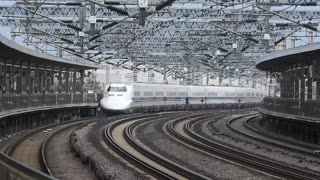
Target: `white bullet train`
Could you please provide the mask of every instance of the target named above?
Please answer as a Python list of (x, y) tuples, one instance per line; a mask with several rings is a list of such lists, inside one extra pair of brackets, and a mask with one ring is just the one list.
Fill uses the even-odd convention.
[(178, 109), (187, 105), (191, 107), (204, 107), (215, 108), (223, 106), (225, 108), (229, 108), (232, 106), (239, 105), (239, 103), (244, 105), (249, 104), (256, 104), (261, 102), (264, 96), (266, 96), (267, 92), (259, 89), (236, 87), (201, 86), (200, 86), (157, 84), (137, 83), (130, 84), (116, 83), (111, 83), (105, 87), (104, 97), (100, 101), (100, 107), (103, 112), (108, 113), (123, 113), (132, 112), (133, 109), (149, 108), (164, 107), (170, 107)]

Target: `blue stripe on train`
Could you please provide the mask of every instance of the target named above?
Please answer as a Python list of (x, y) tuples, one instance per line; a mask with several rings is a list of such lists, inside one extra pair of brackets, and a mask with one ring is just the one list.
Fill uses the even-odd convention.
[[(261, 98), (259, 97), (203, 97), (207, 100), (223, 100), (227, 99), (232, 100), (238, 100), (239, 98), (243, 100), (244, 99), (252, 99)], [(164, 98), (162, 97), (134, 97), (133, 100), (134, 102), (138, 102), (155, 101), (164, 101)], [(167, 101), (177, 101), (177, 100), (181, 101), (185, 101), (185, 98), (187, 97), (167, 97)], [(201, 97), (189, 97), (189, 101), (192, 100), (200, 100), (203, 98)]]

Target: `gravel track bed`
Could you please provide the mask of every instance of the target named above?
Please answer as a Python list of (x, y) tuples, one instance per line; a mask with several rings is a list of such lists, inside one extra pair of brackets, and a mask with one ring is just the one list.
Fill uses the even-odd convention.
[(296, 167), (308, 169), (314, 171), (319, 171), (320, 167), (320, 159), (313, 156), (297, 153), (292, 151), (268, 144), (265, 144), (253, 139), (242, 136), (237, 134), (233, 132), (228, 128), (227, 129), (226, 124), (230, 118), (236, 116), (230, 116), (223, 118), (213, 118), (213, 120), (207, 121), (203, 123), (200, 123), (194, 126), (194, 131), (204, 137), (220, 143), (226, 145), (231, 146), (234, 148), (244, 151), (246, 151), (252, 154), (280, 162), (284, 163), (283, 162)]
[(48, 145), (48, 151), (46, 152), (47, 160), (50, 169), (52, 173), (56, 178), (61, 179), (69, 180), (78, 179), (82, 180), (89, 179), (96, 179), (95, 175), (82, 163), (72, 150), (70, 146), (70, 134), (81, 125), (77, 126), (71, 127), (59, 133), (51, 139)]
[(135, 131), (135, 135), (138, 140), (150, 149), (155, 152), (162, 155), (170, 160), (190, 169), (197, 172), (209, 177), (216, 179), (241, 179), (245, 180), (254, 179), (275, 179), (255, 171), (250, 170), (241, 166), (233, 164), (212, 156), (206, 154), (195, 150), (180, 143), (174, 140), (165, 133), (162, 128), (166, 120), (160, 120), (162, 121), (149, 122), (142, 125), (138, 127)]
[(118, 119), (133, 116), (131, 115), (124, 115), (118, 116), (110, 117), (105, 120), (94, 123), (89, 124), (86, 126), (73, 132), (71, 139), (73, 148), (78, 154), (83, 162), (89, 165), (93, 171), (94, 171), (98, 178), (103, 179), (126, 179), (130, 180), (135, 179), (149, 179), (148, 176), (141, 171), (139, 171), (126, 162), (119, 158), (104, 144), (104, 140), (102, 136), (105, 128), (108, 124)]

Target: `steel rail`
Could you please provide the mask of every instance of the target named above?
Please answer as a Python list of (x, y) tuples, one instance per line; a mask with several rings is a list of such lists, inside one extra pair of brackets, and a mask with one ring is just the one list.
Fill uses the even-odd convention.
[(51, 176), (54, 177), (54, 176), (51, 171), (49, 166), (48, 159), (46, 155), (47, 149), (48, 149), (48, 145), (53, 138), (60, 133), (70, 128), (72, 128), (76, 126), (78, 126), (84, 123), (88, 124), (89, 123), (93, 122), (98, 121), (105, 118), (105, 117), (98, 117), (94, 118), (87, 119), (81, 120), (79, 120), (79, 122), (63, 128), (53, 133), (48, 137), (46, 138), (41, 147), (41, 158), (43, 162), (44, 168), (45, 168), (47, 173)]
[(104, 137), (105, 141), (109, 146), (109, 147), (123, 158), (127, 160), (128, 160), (141, 168), (151, 174), (151, 175), (160, 179), (175, 179), (175, 178), (162, 172), (150, 165), (139, 159), (133, 155), (132, 155), (124, 149), (119, 146), (116, 142), (116, 141), (112, 135), (112, 131), (118, 126), (123, 123), (124, 123), (135, 120), (147, 118), (152, 117), (156, 117), (154, 116), (149, 116), (142, 117), (128, 118), (124, 119), (111, 123), (105, 128), (104, 133)]
[[(134, 129), (138, 126), (146, 122), (144, 121), (137, 121), (127, 127), (126, 128), (124, 134), (125, 140), (135, 149), (152, 160), (169, 169), (181, 175), (190, 179), (199, 179), (197, 180), (211, 179), (211, 178), (206, 177), (196, 172), (190, 170), (178, 164), (171, 161), (166, 158), (159, 155), (145, 148), (139, 143), (135, 140), (133, 133)], [(185, 116), (187, 117), (177, 118), (180, 119), (187, 119), (191, 116)], [(167, 117), (170, 118), (170, 117), (171, 116)]]
[[(198, 148), (211, 154), (219, 155), (219, 156), (237, 163), (242, 164), (247, 166), (267, 173), (286, 178), (293, 179), (318, 179), (320, 176), (320, 174), (315, 173), (298, 168), (293, 167), (282, 163), (277, 162), (261, 157), (257, 157), (251, 154), (237, 150), (205, 138), (194, 132), (192, 129), (193, 124), (197, 121), (192, 120), (184, 125), (184, 129), (185, 133), (194, 139), (181, 138), (182, 134), (176, 137)], [(246, 115), (237, 117), (232, 119), (246, 118), (248, 116), (255, 116), (252, 114)], [(171, 130), (175, 131), (174, 127), (174, 123), (171, 123)]]
[[(269, 133), (262, 131), (257, 128), (254, 127), (249, 124), (249, 121), (251, 121), (255, 118), (252, 118), (245, 120), (243, 124), (245, 128), (255, 133), (263, 136), (266, 137), (277, 140), (278, 141), (283, 142), (299, 147), (306, 148), (304, 149), (309, 150), (311, 151), (306, 151), (299, 149), (276, 143), (263, 139), (258, 138), (254, 136), (248, 134), (237, 129), (233, 128), (235, 132), (236, 130), (238, 133), (257, 140), (277, 146), (292, 150), (301, 153), (306, 153), (314, 155), (316, 155), (312, 152), (315, 150), (319, 150), (320, 148), (320, 146), (319, 146), (312, 144), (301, 142), (296, 141), (291, 139), (286, 138), (280, 135), (272, 134), (274, 133)], [(230, 126), (232, 126), (231, 123)]]
[[(11, 156), (19, 145), (29, 137), (42, 131), (46, 129), (55, 127), (71, 123), (74, 123), (80, 120), (72, 120), (70, 121), (64, 121), (59, 123), (51, 124), (50, 125), (38, 128), (35, 129), (29, 132), (21, 137), (20, 137), (14, 142), (13, 142), (5, 152), (6, 155)], [(39, 155), (41, 171), (45, 173), (49, 174), (48, 169), (47, 169), (45, 164), (42, 158), (42, 150), (40, 150), (40, 154)], [(78, 123), (82, 123), (84, 121), (90, 120), (94, 117), (90, 117), (88, 118), (84, 118)], [(94, 118), (96, 118), (95, 116)], [(43, 144), (42, 145), (43, 147)]]

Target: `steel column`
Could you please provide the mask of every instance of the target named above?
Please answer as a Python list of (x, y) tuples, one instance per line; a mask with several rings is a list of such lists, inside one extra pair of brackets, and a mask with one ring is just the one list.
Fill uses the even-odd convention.
[(83, 95), (84, 92), (83, 90), (84, 82), (84, 69), (81, 69), (80, 72), (80, 91)]
[(54, 93), (54, 87), (53, 89), (54, 85), (54, 78), (55, 72), (53, 64), (51, 68), (51, 72), (50, 87), (50, 93)]
[(320, 99), (320, 79), (316, 79), (316, 99)]
[(34, 82), (35, 80), (34, 85), (34, 89), (33, 87), (34, 93), (38, 94), (39, 93), (40, 93), (39, 87), (40, 83), (39, 71), (38, 66), (37, 64), (35, 70), (35, 75)]
[(9, 80), (9, 93), (15, 93), (14, 83), (16, 78), (15, 73), (15, 64), (12, 60), (10, 71)]
[(62, 69), (60, 66), (59, 70), (58, 81), (58, 93), (61, 93), (62, 91)]
[(17, 91), (15, 92), (20, 93), (24, 92), (23, 91), (23, 63), (24, 62), (20, 61), (19, 72), (19, 76), (18, 80), (19, 78), (17, 86)]
[(7, 60), (4, 60), (4, 64), (3, 71), (4, 73), (2, 77), (3, 78), (2, 81), (3, 82), (2, 89), (2, 95), (6, 94), (7, 90), (7, 86), (8, 88), (7, 83)]
[(312, 99), (312, 84), (313, 80), (310, 76), (310, 72), (308, 67), (306, 74), (307, 74), (307, 84), (306, 82), (307, 90), (307, 99)]
[(30, 74), (31, 76), (30, 63), (29, 61), (27, 66), (29, 67), (27, 67), (26, 80), (27, 88), (26, 86), (27, 94), (31, 94), (31, 88), (32, 84)]
[(304, 65), (301, 65), (300, 74), (300, 80), (301, 84), (300, 85), (300, 103), (301, 115), (304, 115), (304, 110), (305, 94), (305, 76), (304, 78), (305, 70)]
[(69, 93), (69, 70), (67, 67), (65, 74), (65, 92), (68, 93)]
[[(300, 87), (299, 78), (295, 78), (294, 82), (295, 88), (294, 87), (295, 91), (294, 89), (295, 93), (294, 98), (298, 99), (299, 98), (299, 94), (300, 92), (299, 91)], [(294, 70), (295, 77), (300, 77), (299, 74), (299, 70), (296, 68), (295, 72)]]
[(73, 80), (72, 84), (73, 82), (72, 88), (72, 92), (75, 93), (76, 93), (76, 79), (77, 71), (78, 70), (74, 69), (73, 74)]
[(294, 98), (294, 72), (292, 68), (290, 72), (289, 73), (289, 77), (290, 75), (289, 80), (289, 98)]

